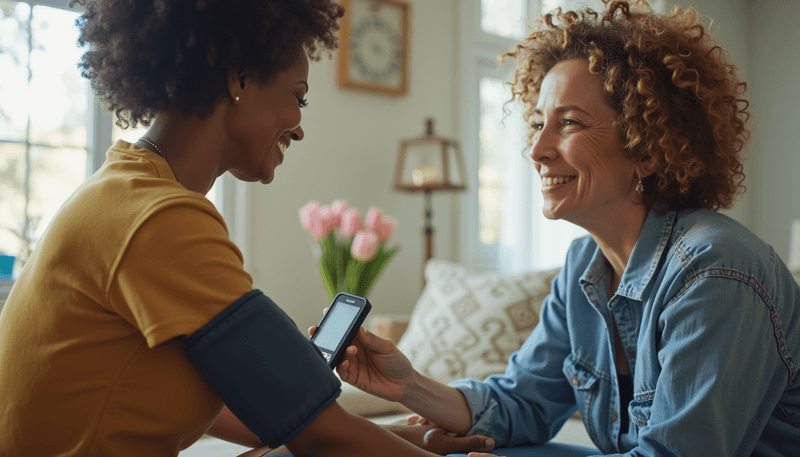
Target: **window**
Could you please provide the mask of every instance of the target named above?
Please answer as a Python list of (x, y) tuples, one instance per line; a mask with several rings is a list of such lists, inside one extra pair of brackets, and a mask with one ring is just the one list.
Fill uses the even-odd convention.
[[(601, 11), (603, 6), (601, 0), (466, 0), (460, 3), (462, 78), (460, 82), (462, 106), (461, 130), (463, 147), (469, 175), (467, 195), (462, 200), (462, 244), (463, 262), (477, 269), (510, 272), (549, 268), (562, 265), (571, 240), (586, 233), (583, 229), (564, 221), (552, 221), (545, 218), (541, 210), (540, 182), (526, 148), (527, 127), (523, 123), (521, 106), (506, 103), (510, 97), (510, 89), (504, 83), (511, 80), (515, 62), (511, 59), (503, 66), (498, 65), (497, 57), (508, 51), (528, 33), (528, 25), (542, 14), (556, 8), (575, 9), (587, 5)], [(655, 0), (652, 7), (657, 10), (662, 2)]]
[[(81, 12), (68, 8), (69, 0), (10, 1), (0, 0), (0, 86), (0, 252), (16, 256), (24, 262), (56, 212), (70, 194), (105, 161), (105, 152), (116, 139), (134, 142), (147, 130), (143, 128), (123, 130), (116, 126), (112, 115), (104, 110), (94, 96), (87, 80), (81, 76), (77, 66), (84, 49), (77, 46), (78, 30), (75, 22)], [(246, 238), (243, 225), (236, 222), (236, 215), (245, 213), (236, 199), (246, 199), (246, 189), (225, 174), (206, 196), (220, 208), (227, 221), (234, 241), (243, 251)]]
[(0, 24), (0, 66), (3, 70), (0, 94), (0, 197), (0, 251), (25, 259), (62, 202), (85, 178), (91, 150), (88, 140), (87, 119), (90, 101), (89, 86), (76, 67), (82, 51), (77, 46), (76, 12), (31, 2), (3, 1), (0, 5), (2, 16)]

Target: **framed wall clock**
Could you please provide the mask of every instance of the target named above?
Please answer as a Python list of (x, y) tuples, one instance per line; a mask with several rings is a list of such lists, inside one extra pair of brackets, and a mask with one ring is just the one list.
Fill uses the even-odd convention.
[(338, 63), (337, 85), (341, 87), (395, 95), (404, 95), (408, 89), (408, 69), (410, 4), (397, 0), (343, 0), (346, 11), (341, 23)]

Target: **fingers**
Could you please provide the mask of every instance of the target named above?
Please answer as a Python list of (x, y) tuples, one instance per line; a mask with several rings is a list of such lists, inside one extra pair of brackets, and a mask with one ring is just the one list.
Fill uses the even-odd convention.
[(309, 336), (313, 336), (315, 333), (317, 329), (317, 326), (311, 326), (313, 327), (309, 327), (308, 332)]
[(493, 439), (484, 436), (477, 435), (466, 438), (472, 438), (472, 449), (481, 450), (490, 450), (494, 448), (495, 443)]
[(494, 448), (495, 444), (494, 440), (485, 436), (478, 435), (463, 437), (457, 436), (455, 432), (450, 432), (438, 427), (434, 427), (425, 433), (423, 440), (426, 445), (426, 449), (440, 451), (444, 454), (463, 452), (471, 452), (475, 454), (470, 456), (475, 457), (483, 455), (479, 452), (488, 451)]

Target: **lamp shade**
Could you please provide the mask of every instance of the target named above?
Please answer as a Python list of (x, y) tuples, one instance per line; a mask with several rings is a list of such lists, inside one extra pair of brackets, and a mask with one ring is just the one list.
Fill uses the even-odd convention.
[(463, 159), (456, 141), (435, 136), (433, 128), (433, 119), (428, 118), (426, 122), (426, 136), (401, 141), (395, 170), (394, 185), (395, 190), (411, 192), (457, 190), (465, 190), (465, 175)]

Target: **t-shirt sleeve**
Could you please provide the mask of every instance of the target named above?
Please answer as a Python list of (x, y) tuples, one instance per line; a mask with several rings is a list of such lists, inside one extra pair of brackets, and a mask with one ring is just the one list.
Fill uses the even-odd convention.
[(112, 309), (141, 331), (151, 348), (173, 338), (191, 335), (237, 299), (252, 289), (252, 278), (244, 271), (242, 254), (230, 240), (226, 228), (217, 215), (195, 202), (177, 202), (155, 211), (140, 224), (131, 237), (111, 276), (108, 301)]

